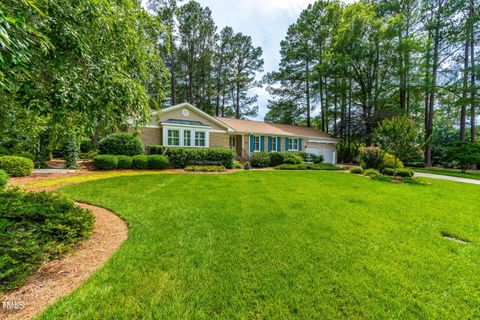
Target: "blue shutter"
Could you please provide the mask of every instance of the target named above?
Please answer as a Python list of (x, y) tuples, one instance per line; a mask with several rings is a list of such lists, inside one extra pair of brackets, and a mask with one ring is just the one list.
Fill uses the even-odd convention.
[(271, 152), (272, 150), (272, 137), (268, 137), (268, 152)]
[(281, 152), (281, 137), (278, 137), (277, 140), (277, 151), (280, 152)]
[(302, 140), (300, 137), (299, 142), (299, 151), (302, 151)]
[(285, 139), (285, 151), (288, 151), (289, 149), (289, 139), (287, 136)]
[(265, 138), (266, 137), (262, 136), (260, 138), (260, 151), (263, 152), (265, 151)]
[(254, 137), (252, 134), (250, 137), (250, 152), (254, 152), (255, 151), (254, 148)]

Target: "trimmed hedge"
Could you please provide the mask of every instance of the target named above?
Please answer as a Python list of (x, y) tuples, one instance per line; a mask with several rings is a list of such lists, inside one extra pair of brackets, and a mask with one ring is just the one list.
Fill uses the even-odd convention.
[(187, 166), (185, 169), (185, 171), (194, 172), (225, 172), (226, 170), (227, 169), (223, 166)]
[(118, 158), (114, 155), (99, 155), (93, 158), (93, 159), (96, 169), (101, 170), (114, 170), (117, 168), (118, 164)]
[(34, 167), (34, 163), (31, 159), (15, 156), (2, 156), (0, 159), (0, 170), (4, 170), (8, 175), (15, 177), (21, 177), (30, 175), (33, 171)]
[(350, 168), (350, 173), (355, 174), (363, 174), (363, 169), (359, 167), (352, 167), (354, 168)]
[(0, 191), (3, 191), (5, 188), (8, 182), (9, 176), (4, 170), (0, 170)]
[(423, 162), (406, 162), (405, 161), (404, 166), (409, 167), (421, 168), (425, 168), (426, 166), (427, 165)]
[(394, 176), (396, 172), (396, 170), (392, 168), (385, 168), (382, 170), (382, 174), (388, 176)]
[(142, 155), (144, 152), (144, 147), (142, 142), (139, 137), (130, 133), (116, 133), (108, 136), (100, 141), (99, 146), (99, 150), (100, 154), (113, 155), (129, 155), (127, 156)]
[(124, 155), (118, 155), (120, 156), (116, 156), (117, 160), (117, 169), (131, 169), (132, 165), (132, 157)]
[(276, 170), (342, 170), (344, 169), (340, 167), (333, 164), (321, 163), (323, 164), (283, 164), (275, 167)]
[(414, 175), (414, 171), (410, 169), (397, 169), (395, 173), (397, 176), (407, 178), (412, 178)]
[(148, 156), (144, 155), (139, 155), (132, 157), (132, 169), (143, 170), (148, 169), (148, 165), (149, 159), (148, 161)]
[[(269, 155), (271, 159), (270, 166), (274, 167), (283, 164), (299, 164), (304, 163), (307, 159), (309, 154), (304, 152), (270, 152)], [(323, 162), (323, 156), (318, 156), (310, 154), (311, 159), (314, 164), (318, 164)], [(297, 158), (300, 157), (301, 159)]]
[(175, 168), (184, 168), (190, 165), (222, 165), (230, 170), (233, 166), (233, 161), (235, 158), (235, 154), (233, 150), (229, 149), (212, 149), (204, 148), (200, 149), (192, 148), (166, 148), (164, 153), (169, 160), (171, 166)]
[(371, 178), (378, 178), (376, 177), (381, 176), (381, 174), (378, 170), (374, 169), (366, 169), (368, 170), (364, 170), (364, 175)]
[(168, 169), (169, 165), (169, 161), (167, 157), (162, 155), (149, 155), (148, 157), (147, 155), (148, 169), (154, 169), (158, 170), (163, 169)]
[(162, 155), (165, 153), (166, 149), (164, 146), (160, 145), (151, 145), (147, 147), (148, 153), (148, 154), (153, 155)]
[(18, 189), (10, 189), (4, 192), (0, 192), (0, 228), (1, 240), (0, 253), (2, 269), (0, 273), (0, 292), (13, 289), (19, 286), (36, 270), (46, 261), (60, 257), (69, 251), (79, 242), (86, 239), (92, 234), (94, 223), (94, 218), (89, 212), (74, 205), (72, 201), (50, 192), (30, 193), (24, 192)]
[(282, 164), (277, 166), (273, 169), (280, 170), (308, 170), (308, 166), (305, 164)]
[(271, 158), (269, 154), (265, 152), (258, 152), (253, 154), (250, 160), (251, 164), (253, 167), (262, 168), (269, 167), (271, 163)]

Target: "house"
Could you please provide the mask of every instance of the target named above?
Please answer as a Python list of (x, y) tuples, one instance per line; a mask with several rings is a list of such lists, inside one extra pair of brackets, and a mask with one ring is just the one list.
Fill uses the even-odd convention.
[(152, 120), (150, 124), (140, 129), (140, 136), (145, 145), (161, 145), (173, 147), (204, 148), (233, 148), (239, 157), (248, 160), (254, 152), (292, 151), (300, 151), (323, 156), (326, 163), (336, 163), (337, 156), (336, 147), (338, 140), (323, 131), (314, 128), (268, 123), (259, 121), (243, 120), (211, 116), (188, 103), (184, 103), (164, 109), (159, 113), (155, 111), (152, 115)]

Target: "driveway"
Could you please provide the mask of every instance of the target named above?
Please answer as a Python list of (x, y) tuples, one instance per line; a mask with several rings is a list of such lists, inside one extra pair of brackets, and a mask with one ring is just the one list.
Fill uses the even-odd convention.
[(464, 178), (449, 176), (434, 174), (428, 173), (424, 173), (416, 172), (414, 177), (421, 177), (435, 179), (451, 181), (459, 182), (464, 183), (475, 184), (480, 185), (480, 180), (479, 180)]

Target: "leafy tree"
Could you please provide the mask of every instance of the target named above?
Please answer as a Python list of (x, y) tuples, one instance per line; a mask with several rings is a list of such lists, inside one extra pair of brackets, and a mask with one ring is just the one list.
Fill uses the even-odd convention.
[(450, 161), (457, 162), (460, 169), (464, 173), (473, 166), (480, 163), (480, 145), (467, 142), (458, 142), (456, 146), (449, 148), (447, 152), (447, 156)]

